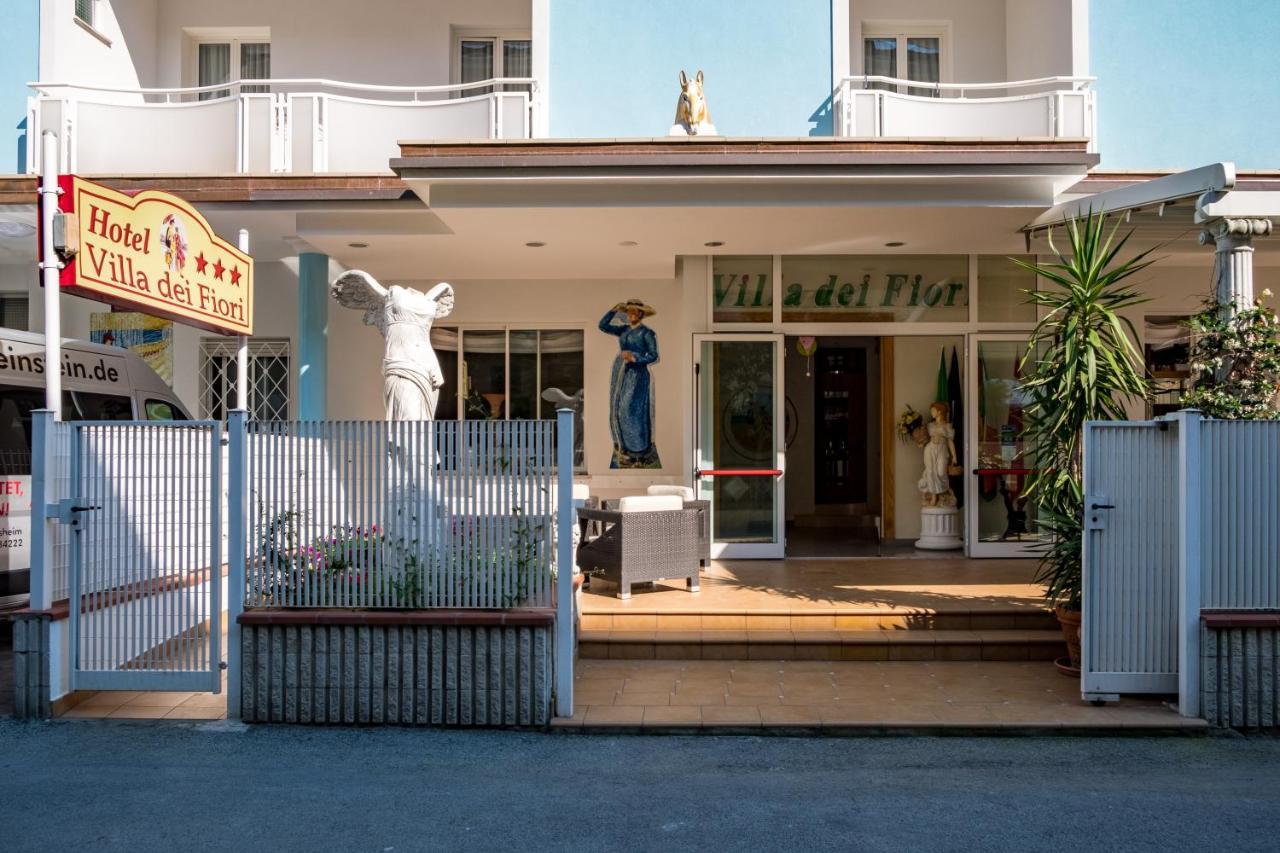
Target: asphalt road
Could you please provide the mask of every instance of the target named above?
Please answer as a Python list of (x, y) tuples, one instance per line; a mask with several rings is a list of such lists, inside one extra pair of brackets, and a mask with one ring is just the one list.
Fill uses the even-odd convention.
[(1232, 737), (1153, 739), (987, 739), (947, 738), (823, 739), (751, 737), (625, 737), (453, 731), (355, 730), (81, 721), (30, 723), (0, 723), (0, 850), (95, 850), (519, 851), (680, 850), (1088, 851), (1280, 850), (1280, 739)]

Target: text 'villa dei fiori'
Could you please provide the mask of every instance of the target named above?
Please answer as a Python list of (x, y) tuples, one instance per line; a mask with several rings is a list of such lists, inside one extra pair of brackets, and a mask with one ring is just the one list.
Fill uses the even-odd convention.
[(202, 215), (184, 201), (169, 194), (148, 191), (132, 196), (75, 177), (64, 180), (63, 211), (75, 214), (71, 220), (79, 250), (60, 276), (63, 289), (94, 299), (224, 334), (252, 334), (252, 259), (216, 235)]

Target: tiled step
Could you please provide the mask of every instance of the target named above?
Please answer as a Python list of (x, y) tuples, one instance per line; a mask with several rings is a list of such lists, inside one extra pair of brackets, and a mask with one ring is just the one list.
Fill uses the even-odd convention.
[(939, 629), (840, 629), (818, 630), (649, 629), (583, 628), (579, 637), (579, 653), (582, 658), (636, 660), (640, 659), (837, 660), (860, 661), (895, 660), (986, 660), (991, 661), (1052, 660), (1066, 653), (1061, 631), (1011, 628), (984, 630)]
[(653, 610), (597, 611), (588, 610), (582, 614), (580, 624), (583, 631), (658, 631), (665, 632), (714, 631), (784, 631), (801, 632), (824, 631), (987, 631), (1006, 630), (1057, 631), (1058, 623), (1051, 610), (1036, 608), (1006, 609), (950, 609), (938, 611), (812, 608), (799, 610), (750, 610), (661, 611)]

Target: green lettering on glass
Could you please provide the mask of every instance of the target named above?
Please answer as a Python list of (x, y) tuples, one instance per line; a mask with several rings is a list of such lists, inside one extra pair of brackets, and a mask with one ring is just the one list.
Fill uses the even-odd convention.
[(799, 306), (802, 304), (803, 288), (801, 284), (797, 283), (793, 283), (787, 287), (783, 302), (783, 306)]
[(880, 306), (884, 307), (894, 305), (903, 285), (907, 283), (908, 279), (907, 275), (897, 274), (888, 274), (886, 277), (886, 286), (884, 296)]

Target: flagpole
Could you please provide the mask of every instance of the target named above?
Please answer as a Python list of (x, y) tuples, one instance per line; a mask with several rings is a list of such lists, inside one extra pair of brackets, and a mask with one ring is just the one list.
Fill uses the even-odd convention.
[(61, 371), (60, 264), (55, 248), (54, 231), (55, 216), (58, 211), (58, 139), (55, 133), (47, 130), (42, 133), (40, 200), (41, 204), (41, 246), (39, 267), (43, 289), (45, 354), (46, 409), (53, 411), (55, 420), (60, 420), (62, 412)]

